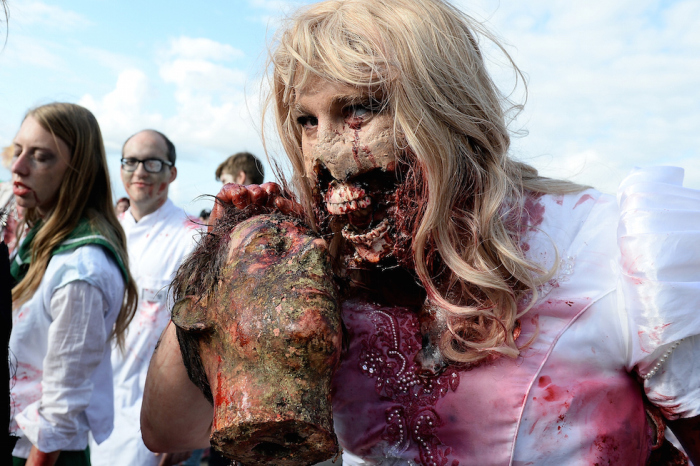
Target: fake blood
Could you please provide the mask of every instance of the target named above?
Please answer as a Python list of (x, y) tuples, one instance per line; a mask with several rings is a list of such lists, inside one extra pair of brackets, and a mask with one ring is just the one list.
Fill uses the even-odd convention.
[[(325, 243), (298, 221), (286, 217), (261, 215), (239, 223), (227, 236), (219, 250), (217, 288), (206, 296), (182, 300), (173, 310), (173, 321), (177, 327), (183, 353), (191, 354), (192, 345), (203, 366), (214, 403), (211, 443), (226, 456), (248, 465), (271, 465), (290, 466), (316, 463), (327, 459), (337, 452), (337, 441), (333, 432), (329, 391), (331, 377), (339, 361), (341, 345), (341, 328), (335, 288), (330, 268), (330, 261)], [(199, 249), (192, 254), (196, 261)]]
[(595, 200), (591, 195), (587, 194), (585, 194), (580, 198), (574, 206), (574, 210), (575, 209), (580, 205), (590, 200)]

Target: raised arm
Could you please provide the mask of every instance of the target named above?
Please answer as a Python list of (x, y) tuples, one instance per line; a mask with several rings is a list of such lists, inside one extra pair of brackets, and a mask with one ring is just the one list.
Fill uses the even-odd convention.
[(170, 321), (163, 333), (151, 360), (147, 376), (141, 414), (141, 429), (144, 442), (149, 449), (155, 452), (176, 452), (208, 447), (213, 414), (213, 408), (199, 389), (190, 381), (182, 359), (175, 326)]

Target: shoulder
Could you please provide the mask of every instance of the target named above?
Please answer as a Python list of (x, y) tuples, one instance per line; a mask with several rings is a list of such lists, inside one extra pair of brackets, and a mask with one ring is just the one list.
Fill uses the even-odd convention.
[(79, 247), (75, 249), (54, 255), (51, 259), (47, 268), (46, 275), (51, 281), (51, 288), (54, 289), (65, 285), (73, 281), (79, 280), (87, 282), (103, 290), (114, 288), (116, 284), (123, 285), (122, 275), (113, 257), (103, 247), (91, 244)]
[(124, 229), (125, 228), (136, 223), (133, 216), (130, 208), (125, 211), (118, 214), (117, 219)]
[(169, 234), (174, 239), (184, 243), (186, 246), (193, 245), (196, 237), (198, 237), (201, 231), (201, 227), (196, 223), (196, 219), (188, 215), (183, 208), (176, 206), (169, 198), (162, 207), (163, 211), (162, 221)]
[(547, 267), (553, 266), (555, 258), (578, 254), (585, 248), (589, 250), (608, 251), (615, 247), (616, 239), (615, 234), (617, 227), (619, 209), (614, 197), (592, 189), (587, 189), (576, 193), (535, 195), (531, 194), (524, 199), (523, 214), (525, 227), (521, 238), (521, 246), (527, 258)]
[(667, 344), (700, 333), (700, 316), (696, 311), (700, 296), (700, 191), (682, 187), (683, 170), (675, 167), (655, 167), (651, 169), (636, 169), (623, 181), (618, 192), (620, 211), (618, 231), (618, 241), (620, 252), (620, 286), (626, 311), (639, 335), (639, 340), (633, 346), (633, 360), (637, 362)]

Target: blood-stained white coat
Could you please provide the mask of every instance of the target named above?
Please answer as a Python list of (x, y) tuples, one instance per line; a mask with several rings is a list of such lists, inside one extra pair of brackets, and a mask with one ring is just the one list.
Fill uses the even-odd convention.
[(157, 465), (160, 459), (144, 445), (140, 431), (140, 413), (147, 369), (158, 339), (169, 320), (172, 303), (168, 288), (177, 268), (194, 247), (196, 238), (199, 234), (197, 227), (187, 216), (184, 211), (168, 200), (159, 209), (136, 222), (128, 209), (119, 217), (126, 234), (130, 268), (138, 289), (139, 303), (138, 308), (126, 334), (124, 352), (114, 346), (112, 353), (112, 362), (114, 374), (115, 424), (113, 434), (100, 445), (90, 444), (91, 462), (94, 466), (122, 464), (127, 465)]

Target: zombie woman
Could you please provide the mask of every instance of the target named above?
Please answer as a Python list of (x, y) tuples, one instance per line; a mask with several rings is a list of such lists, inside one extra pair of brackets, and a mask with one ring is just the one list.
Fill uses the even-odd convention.
[[(498, 465), (521, 464), (643, 464), (662, 460), (687, 461), (663, 437), (668, 424), (697, 465), (700, 461), (700, 372), (698, 362), (700, 322), (700, 192), (682, 188), (683, 170), (668, 167), (634, 171), (621, 185), (616, 198), (569, 182), (541, 177), (534, 168), (510, 158), (507, 114), (514, 108), (496, 88), (485, 67), (479, 44), (492, 37), (480, 24), (442, 0), (351, 0), (322, 2), (301, 10), (282, 30), (272, 56), (273, 75), (271, 100), (282, 142), (294, 168), (294, 186), (309, 221), (326, 242), (338, 277), (345, 346), (331, 389), (333, 419), (345, 464)], [(169, 416), (175, 412), (183, 423), (182, 404), (191, 407), (187, 423), (202, 430), (188, 439), (206, 445), (213, 411), (191, 382), (176, 351), (175, 329), (169, 327), (152, 362), (142, 414), (144, 437), (154, 449), (188, 448)], [(290, 210), (290, 202), (260, 188), (226, 185), (219, 197), (238, 207), (260, 203)], [(215, 401), (217, 388), (208, 376)], [(271, 295), (268, 308), (279, 304)]]
[(15, 138), (12, 171), (13, 191), (18, 205), (25, 210), (23, 225), (26, 233), (11, 263), (11, 274), (16, 283), (12, 289), (13, 328), (10, 340), (10, 362), (14, 369), (11, 393), (11, 432), (19, 437), (13, 453), (15, 465), (89, 464), (86, 450), (89, 432), (99, 443), (111, 433), (113, 414), (110, 338), (122, 339), (124, 330), (133, 315), (136, 302), (135, 288), (129, 273), (124, 234), (115, 216), (103, 142), (97, 120), (88, 110), (75, 104), (53, 103), (29, 110)]

